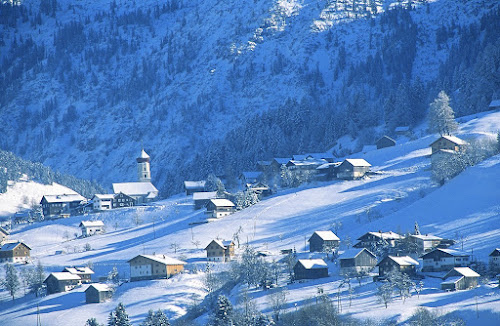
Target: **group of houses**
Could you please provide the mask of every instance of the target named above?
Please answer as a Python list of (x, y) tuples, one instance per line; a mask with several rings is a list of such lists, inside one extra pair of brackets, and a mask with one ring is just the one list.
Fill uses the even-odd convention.
[(75, 215), (80, 215), (94, 211), (103, 211), (120, 208), (130, 207), (154, 201), (158, 196), (158, 191), (151, 181), (150, 156), (142, 149), (140, 155), (136, 158), (137, 166), (137, 177), (138, 181), (134, 182), (112, 183), (113, 194), (95, 194), (90, 200), (78, 194), (43, 195), (40, 204), (45, 218), (63, 218)]
[(6, 230), (0, 226), (0, 263), (28, 263), (30, 259), (31, 252), (31, 248), (23, 242), (9, 239), (10, 233)]

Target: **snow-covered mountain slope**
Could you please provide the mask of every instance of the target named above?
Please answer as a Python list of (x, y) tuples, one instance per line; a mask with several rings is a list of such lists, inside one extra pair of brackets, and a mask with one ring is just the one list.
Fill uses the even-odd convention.
[[(206, 293), (200, 288), (206, 261), (203, 249), (213, 238), (230, 239), (241, 228), (240, 239), (259, 249), (272, 251), (279, 260), (279, 249), (296, 248), (300, 258), (319, 256), (305, 251), (305, 241), (314, 231), (330, 229), (333, 223), (341, 221), (343, 225), (337, 233), (344, 243), (350, 238), (352, 242), (367, 231), (388, 230), (403, 232), (412, 231), (416, 220), (419, 224), (421, 232), (452, 238), (457, 234), (465, 235), (463, 250), (473, 253), (475, 258), (485, 261), (487, 254), (500, 243), (500, 230), (496, 227), (500, 220), (500, 198), (498, 194), (498, 182), (500, 174), (500, 156), (496, 155), (468, 169), (439, 188), (430, 180), (430, 144), (437, 136), (426, 136), (415, 140), (400, 143), (396, 146), (358, 155), (372, 163), (375, 175), (364, 180), (320, 183), (283, 191), (249, 208), (219, 220), (205, 224), (195, 224), (203, 218), (203, 211), (192, 211), (191, 198), (178, 195), (149, 207), (133, 208), (104, 213), (97, 216), (78, 217), (19, 227), (13, 231), (12, 238), (22, 238), (33, 247), (32, 256), (43, 263), (49, 271), (57, 271), (68, 265), (81, 265), (91, 262), (96, 272), (95, 277), (105, 276), (115, 265), (123, 277), (130, 275), (127, 260), (138, 254), (162, 253), (188, 261), (187, 273), (165, 280), (132, 282), (120, 286), (111, 301), (103, 304), (84, 305), (84, 287), (68, 293), (52, 295), (38, 299), (27, 297), (10, 302), (7, 293), (3, 292), (0, 313), (0, 324), (19, 325), (35, 323), (37, 304), (40, 308), (42, 324), (64, 326), (69, 315), (76, 324), (83, 324), (89, 317), (95, 317), (101, 322), (105, 322), (108, 314), (119, 302), (123, 302), (134, 323), (141, 322), (149, 309), (166, 309), (171, 319), (183, 315), (191, 304), (200, 300)], [(468, 325), (496, 325), (500, 311), (500, 296), (491, 283), (466, 292), (445, 293), (439, 290), (439, 279), (425, 278), (423, 291), (419, 298), (415, 295), (403, 303), (396, 299), (386, 310), (376, 297), (376, 286), (366, 280), (359, 286), (355, 285), (352, 306), (347, 305), (347, 288), (342, 289), (344, 307), (342, 312), (355, 318), (406, 321), (419, 305), (441, 314), (454, 313), (465, 319)], [(319, 286), (333, 299), (341, 282), (337, 266), (330, 262), (328, 278), (289, 285), (283, 279), (280, 285), (287, 287), (289, 307), (301, 306), (317, 293)], [(481, 134), (492, 136), (500, 122), (500, 112), (489, 112), (464, 118), (458, 136), (464, 137)], [(79, 233), (78, 225), (82, 218), (100, 218), (106, 223), (107, 233), (84, 239), (74, 239), (72, 234)], [(250, 294), (262, 311), (271, 313), (267, 297), (272, 291), (251, 290)], [(238, 293), (236, 288), (230, 295), (236, 305)], [(92, 251), (82, 251), (87, 242), (91, 245)], [(228, 264), (216, 264), (216, 269), (226, 269)], [(56, 255), (56, 251), (66, 252)]]
[[(366, 127), (359, 124), (382, 125), (386, 99), (398, 89), (398, 107), (410, 108), (416, 112), (412, 117), (386, 114), (404, 125), (417, 122), (434, 94), (433, 86), (440, 67), (468, 29), (468, 24), (476, 22), (499, 6), (497, 1), (458, 1), (453, 0), (411, 1), (415, 10), (388, 12), (391, 7), (408, 7), (408, 1), (383, 0), (369, 1), (314, 1), (306, 0), (210, 1), (192, 2), (180, 0), (152, 1), (98, 0), (83, 4), (67, 0), (22, 1), (11, 9), (6, 2), (2, 11), (6, 17), (1, 25), (0, 54), (2, 60), (0, 106), (0, 122), (4, 131), (0, 146), (22, 156), (83, 178), (95, 180), (110, 188), (111, 182), (132, 181), (135, 177), (135, 158), (142, 144), (151, 156), (153, 180), (163, 192), (169, 194), (178, 190), (184, 177), (205, 177), (208, 172), (226, 173), (227, 169), (248, 168), (257, 160), (286, 151), (281, 145), (273, 148), (272, 141), (292, 133), (291, 150), (304, 151), (323, 150), (342, 135)], [(251, 131), (243, 144), (220, 145), (216, 150), (235, 153), (233, 158), (215, 163), (210, 154), (213, 143), (231, 131), (237, 132), (253, 116), (279, 108), (284, 110), (278, 119), (289, 121), (286, 127), (266, 126), (259, 131), (263, 144), (253, 141)], [(481, 85), (471, 108), (483, 111), (496, 87), (492, 82), (479, 83), (477, 77), (494, 80), (475, 71), (462, 78), (475, 78), (471, 85)], [(314, 118), (315, 114), (339, 125), (311, 134), (299, 122)], [(302, 110), (303, 116), (287, 116), (288, 100), (312, 105)], [(480, 29), (492, 25), (485, 20), (479, 29), (471, 28), (472, 38), (491, 41), (485, 36), (496, 35)], [(495, 74), (494, 59), (491, 67), (477, 66), (481, 72)], [(478, 53), (468, 53), (467, 62), (471, 67)], [(425, 87), (416, 80), (431, 82)], [(463, 86), (460, 94), (468, 94)], [(357, 112), (361, 108), (370, 114)]]

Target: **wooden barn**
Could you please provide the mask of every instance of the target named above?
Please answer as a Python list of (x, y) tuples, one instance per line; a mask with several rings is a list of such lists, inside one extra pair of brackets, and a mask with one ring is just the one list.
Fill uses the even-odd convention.
[(193, 193), (193, 197), (194, 207), (195, 210), (200, 209), (206, 206), (210, 199), (214, 199), (217, 198), (217, 192), (215, 191), (213, 192), (197, 192)]
[(480, 275), (468, 267), (456, 267), (451, 270), (443, 277), (444, 280), (441, 284), (441, 290), (452, 291), (469, 289), (477, 287), (478, 283), (478, 279)]
[(432, 154), (434, 154), (441, 151), (442, 150), (450, 150), (456, 152), (463, 151), (468, 143), (463, 140), (455, 136), (444, 135), (442, 136), (432, 143), (430, 145), (432, 149)]
[(407, 275), (412, 276), (416, 274), (416, 269), (419, 264), (416, 260), (408, 256), (400, 256), (402, 257), (394, 256), (389, 255), (377, 264), (379, 267), (379, 276), (384, 277), (392, 271), (395, 270), (399, 272), (409, 274)]
[(205, 190), (206, 181), (205, 180), (202, 180), (198, 181), (184, 181), (184, 189), (186, 193), (186, 195), (191, 195), (195, 193), (196, 192), (204, 192)]
[(234, 249), (235, 245), (233, 241), (229, 240), (223, 240), (213, 239), (205, 249), (207, 252), (207, 260), (210, 261), (223, 262), (227, 262), (231, 260), (234, 255)]
[(130, 281), (154, 279), (169, 278), (183, 271), (185, 262), (163, 255), (139, 255), (128, 261), (130, 268)]
[(455, 267), (467, 267), (470, 262), (470, 255), (466, 253), (459, 251), (451, 249), (444, 249), (438, 248), (425, 254), (421, 257), (423, 260), (423, 266), (422, 271), (427, 272), (449, 271)]
[(46, 285), (47, 289), (47, 293), (50, 294), (69, 291), (80, 285), (81, 285), (81, 278), (77, 275), (73, 274), (69, 272), (54, 272), (49, 275), (44, 281)]
[(356, 248), (365, 248), (370, 249), (376, 247), (379, 243), (384, 242), (388, 243), (391, 247), (395, 247), (398, 242), (403, 239), (403, 236), (399, 234), (392, 231), (383, 232), (379, 231), (377, 232), (368, 232), (363, 235), (357, 239), (359, 241), (353, 246)]
[(88, 287), (85, 291), (86, 304), (93, 303), (100, 303), (105, 301), (111, 298), (113, 294), (113, 289), (109, 286), (105, 284), (97, 283), (96, 283), (88, 286)]
[(377, 264), (377, 259), (375, 255), (365, 248), (353, 248), (346, 251), (339, 256), (338, 260), (340, 263), (340, 274), (347, 275), (355, 275), (362, 272), (368, 272), (372, 270)]
[(337, 177), (340, 179), (349, 179), (347, 180), (361, 178), (369, 171), (371, 166), (368, 162), (363, 159), (345, 159), (338, 168), (337, 173)]
[(394, 146), (396, 145), (396, 141), (390, 137), (386, 135), (385, 135), (376, 141), (376, 145), (377, 149), (380, 149)]
[(314, 279), (328, 277), (328, 267), (324, 260), (320, 259), (299, 259), (295, 265), (293, 269), (294, 269), (294, 276), (296, 280), (303, 279)]
[(489, 264), (490, 270), (496, 273), (500, 272), (500, 248), (495, 248), (489, 255)]
[(125, 194), (121, 192), (119, 193), (114, 195), (113, 199), (112, 204), (113, 209), (125, 207), (130, 207), (135, 206), (136, 202), (134, 198)]
[(338, 248), (340, 244), (340, 240), (332, 231), (328, 230), (329, 231), (315, 231), (309, 239), (308, 241), (310, 245), (310, 252), (322, 252), (326, 246), (331, 249)]

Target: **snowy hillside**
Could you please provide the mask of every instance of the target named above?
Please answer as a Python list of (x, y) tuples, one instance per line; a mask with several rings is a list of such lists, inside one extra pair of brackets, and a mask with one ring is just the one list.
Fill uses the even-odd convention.
[[(300, 258), (325, 256), (305, 251), (305, 241), (314, 231), (330, 229), (334, 222), (343, 222), (337, 234), (344, 242), (350, 238), (352, 242), (367, 231), (388, 230), (400, 232), (412, 231), (416, 220), (422, 232), (455, 239), (457, 234), (467, 235), (462, 248), (480, 260), (485, 260), (488, 253), (500, 243), (500, 231), (496, 226), (500, 221), (500, 198), (497, 191), (500, 172), (500, 156), (496, 155), (472, 167), (440, 187), (430, 180), (430, 144), (436, 136), (425, 136), (418, 139), (400, 143), (396, 146), (358, 155), (369, 161), (377, 173), (369, 178), (355, 181), (336, 181), (314, 184), (295, 189), (285, 190), (249, 208), (219, 220), (205, 224), (195, 224), (203, 218), (203, 211), (193, 211), (190, 198), (180, 195), (147, 207), (118, 210), (84, 218), (100, 218), (106, 223), (107, 233), (84, 239), (75, 239), (73, 233), (79, 234), (77, 226), (83, 217), (72, 217), (68, 219), (18, 227), (12, 234), (12, 238), (22, 238), (33, 247), (32, 256), (46, 266), (48, 272), (57, 271), (68, 265), (82, 265), (91, 262), (96, 272), (95, 278), (106, 275), (116, 265), (122, 277), (129, 277), (128, 260), (139, 254), (161, 253), (188, 261), (187, 272), (169, 279), (126, 283), (119, 287), (111, 301), (101, 304), (84, 304), (84, 287), (68, 292), (40, 298), (29, 296), (11, 302), (6, 292), (2, 293), (0, 308), (0, 325), (18, 325), (35, 324), (37, 305), (40, 309), (42, 325), (66, 325), (68, 315), (75, 324), (83, 325), (88, 318), (95, 317), (101, 322), (105, 322), (108, 314), (119, 302), (123, 302), (135, 325), (145, 318), (148, 309), (166, 309), (170, 318), (176, 318), (186, 313), (188, 307), (202, 299), (206, 294), (202, 287), (203, 271), (206, 263), (203, 249), (213, 238), (230, 239), (241, 228), (240, 239), (261, 250), (268, 250), (275, 254), (271, 258), (280, 259), (279, 249), (296, 248)], [(470, 325), (496, 325), (500, 315), (500, 294), (491, 282), (469, 291), (444, 292), (439, 289), (439, 279), (427, 277), (424, 281), (424, 289), (418, 298), (415, 294), (404, 302), (397, 299), (386, 310), (376, 297), (376, 285), (367, 279), (355, 286), (351, 305), (347, 305), (349, 295), (345, 287), (340, 290), (344, 301), (342, 313), (356, 318), (400, 322), (406, 321), (413, 313), (416, 307), (421, 306), (443, 315), (450, 313), (462, 318)], [(329, 263), (330, 277), (287, 285), (284, 278), (279, 285), (287, 288), (288, 308), (300, 307), (316, 294), (320, 286), (330, 298), (335, 299), (341, 281), (336, 264)], [(489, 112), (463, 118), (458, 136), (466, 138), (480, 134), (489, 138), (495, 134), (500, 123), (500, 112)], [(265, 291), (252, 289), (249, 294), (263, 313), (271, 313), (268, 297), (274, 290)], [(238, 304), (238, 286), (229, 294), (234, 305)], [(216, 264), (215, 270), (227, 269), (229, 264)], [(91, 245), (92, 251), (83, 251), (86, 242)], [(199, 321), (204, 322), (207, 316), (202, 316)], [(56, 255), (56, 250), (64, 253)]]
[(78, 177), (98, 181), (108, 188), (111, 182), (130, 181), (135, 174), (134, 158), (142, 144), (152, 158), (153, 181), (165, 195), (177, 192), (184, 178), (201, 178), (212, 172), (231, 175), (252, 167), (256, 160), (293, 153), (324, 150), (346, 134), (355, 134), (368, 127), (417, 124), (424, 118), (427, 106), (441, 89), (453, 94), (458, 114), (463, 115), (484, 110), (498, 88), (494, 76), (497, 71), (498, 0), (454, 1), (405, 1), (385, 0), (363, 1), (313, 1), (307, 0), (209, 1), (193, 2), (181, 0), (148, 1), (98, 0), (86, 4), (67, 0), (2, 2), (0, 28), (0, 89), (0, 121), (4, 131), (0, 147)]

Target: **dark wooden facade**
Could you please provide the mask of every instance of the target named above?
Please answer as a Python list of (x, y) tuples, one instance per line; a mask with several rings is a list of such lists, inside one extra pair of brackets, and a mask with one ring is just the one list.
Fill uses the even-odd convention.
[(444, 135), (446, 136), (442, 136), (430, 145), (432, 149), (432, 154), (434, 154), (440, 151), (441, 150), (451, 150), (457, 152), (462, 151), (467, 143), (461, 139), (457, 137), (452, 136), (448, 136)]
[(377, 259), (375, 255), (365, 248), (360, 249), (351, 249), (349, 250), (339, 257), (340, 267), (341, 274), (356, 274), (360, 272), (367, 272), (373, 269), (377, 264)]
[(207, 260), (210, 261), (229, 262), (234, 256), (234, 248), (235, 246), (233, 241), (212, 240), (208, 246), (204, 249), (207, 251)]
[(444, 277), (444, 281), (441, 285), (441, 289), (449, 291), (464, 290), (474, 288), (478, 286), (478, 280), (480, 275), (475, 272), (469, 268), (454, 268), (447, 273)]
[[(302, 260), (301, 258), (295, 265), (293, 269), (294, 271), (294, 276), (296, 280), (305, 279), (316, 279), (321, 278), (328, 277), (328, 268), (322, 259), (316, 259), (310, 260), (306, 259)], [(320, 261), (320, 265), (314, 263), (310, 264), (310, 261)], [(313, 264), (315, 266), (309, 266)]]
[(50, 294), (64, 292), (69, 291), (74, 288), (81, 284), (81, 280), (79, 276), (72, 274), (68, 272), (61, 272), (59, 273), (52, 273), (46, 278), (44, 282), (46, 285), (47, 293)]
[(400, 257), (391, 256), (387, 256), (381, 261), (377, 264), (379, 267), (379, 276), (384, 277), (388, 274), (394, 270), (399, 272), (408, 274), (410, 276), (414, 276), (416, 273), (416, 267), (418, 266), (418, 262), (417, 262), (408, 256)]
[(16, 263), (27, 262), (30, 258), (30, 254), (31, 248), (25, 244), (21, 242), (12, 242), (8, 243), (4, 243), (0, 249), (0, 262), (9, 262)]
[(111, 298), (113, 293), (112, 289), (107, 286), (108, 285), (102, 284), (91, 284), (85, 291), (86, 303), (100, 303), (105, 301)]
[(381, 137), (376, 143), (377, 149), (378, 149), (395, 146), (396, 145), (396, 141), (390, 137), (385, 135), (386, 136)]
[(63, 217), (73, 215), (77, 215), (81, 214), (82, 209), (80, 207), (84, 199), (84, 198), (80, 196), (64, 195), (54, 196), (59, 198), (49, 200), (46, 198), (50, 196), (43, 196), (40, 203), (42, 207), (43, 215), (46, 217)]
[(329, 231), (320, 231), (318, 232), (314, 232), (312, 236), (310, 237), (308, 241), (310, 245), (310, 252), (322, 252), (325, 247), (334, 248), (338, 248), (340, 244), (340, 240), (338, 238), (333, 232)]
[(112, 207), (114, 208), (129, 207), (135, 206), (136, 202), (134, 198), (125, 194), (121, 192), (114, 196), (112, 203)]
[(455, 250), (447, 249), (436, 249), (422, 256), (423, 262), (423, 266), (422, 271), (427, 272), (449, 271), (455, 267), (465, 267), (469, 266), (470, 262), (470, 254), (460, 252)]

